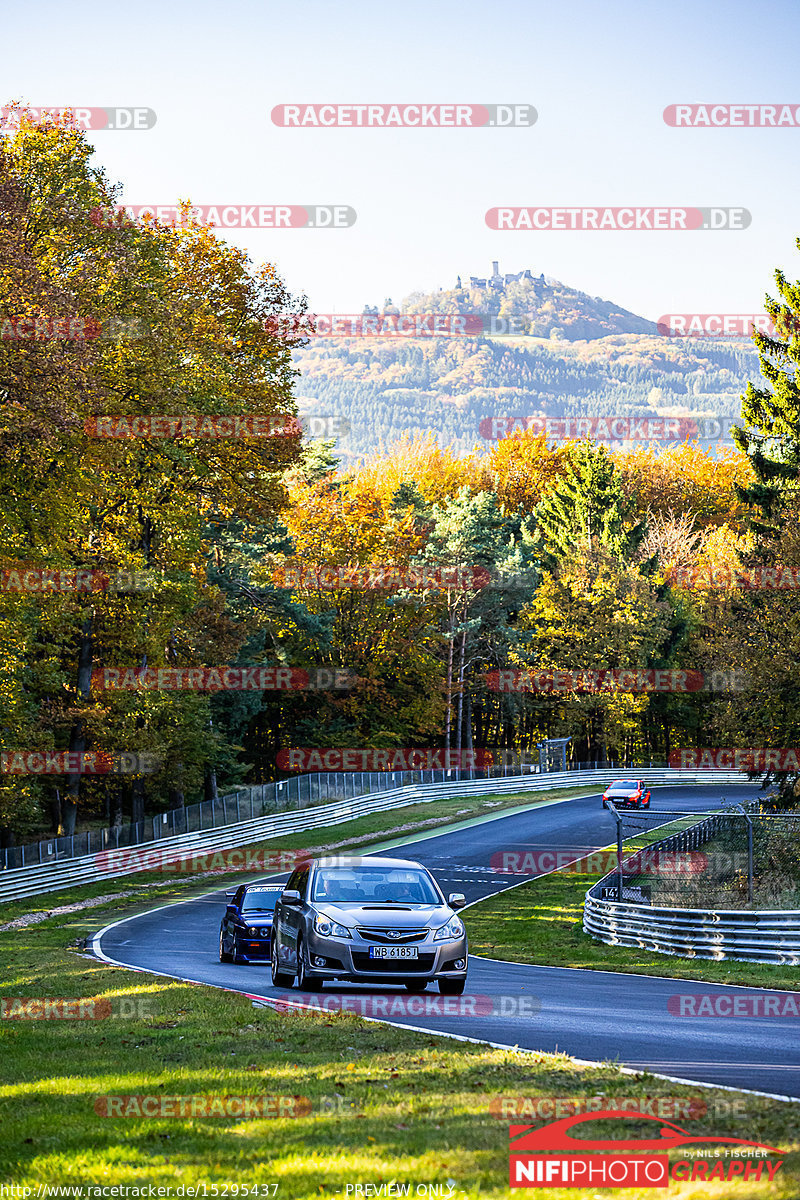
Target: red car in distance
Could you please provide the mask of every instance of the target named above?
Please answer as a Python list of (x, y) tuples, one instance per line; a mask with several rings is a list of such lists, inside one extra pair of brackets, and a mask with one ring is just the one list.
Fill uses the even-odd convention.
[(608, 801), (612, 801), (616, 807), (627, 807), (650, 808), (650, 792), (643, 781), (637, 780), (624, 779), (615, 781), (608, 786), (603, 794), (603, 808), (608, 807)]

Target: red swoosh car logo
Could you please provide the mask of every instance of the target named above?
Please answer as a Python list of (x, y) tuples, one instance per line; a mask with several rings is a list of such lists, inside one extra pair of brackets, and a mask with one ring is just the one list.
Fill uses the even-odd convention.
[[(594, 1113), (574, 1115), (538, 1128), (530, 1125), (511, 1125), (508, 1132), (511, 1142), (510, 1151), (514, 1153), (535, 1151), (542, 1152), (557, 1151), (584, 1152), (588, 1150), (649, 1150), (658, 1151), (695, 1143), (728, 1144), (761, 1148), (777, 1154), (785, 1152), (772, 1146), (741, 1139), (716, 1136), (696, 1136), (678, 1126), (646, 1114), (635, 1114), (628, 1110), (608, 1110)], [(651, 1121), (660, 1126), (658, 1139), (628, 1139), (596, 1140), (571, 1137), (569, 1131), (573, 1126), (586, 1122), (619, 1118), (630, 1122), (633, 1117), (638, 1121)]]

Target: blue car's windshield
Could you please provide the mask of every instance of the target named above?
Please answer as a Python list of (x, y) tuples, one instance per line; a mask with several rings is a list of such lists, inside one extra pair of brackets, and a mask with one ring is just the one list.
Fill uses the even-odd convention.
[(278, 888), (274, 890), (249, 889), (243, 899), (241, 909), (242, 913), (257, 912), (272, 912), (282, 889)]
[(317, 871), (314, 883), (312, 900), (333, 903), (379, 904), (383, 903), (441, 905), (442, 900), (426, 872), (411, 868), (385, 868), (349, 867), (345, 868), (323, 868)]

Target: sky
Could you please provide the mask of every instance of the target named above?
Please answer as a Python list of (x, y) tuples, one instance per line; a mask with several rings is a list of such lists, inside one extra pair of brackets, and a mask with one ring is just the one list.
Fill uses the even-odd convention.
[[(307, 296), (312, 311), (349, 313), (412, 293), (454, 286), (456, 276), (487, 276), (495, 259), (504, 273), (530, 268), (654, 320), (666, 313), (760, 313), (776, 267), (799, 277), (800, 128), (671, 128), (661, 114), (670, 103), (786, 104), (800, 110), (796, 65), (797, 5), (697, 0), (660, 5), (634, 0), (570, 0), (559, 6), (538, 1), (404, 0), (402, 4), (333, 0), (230, 0), (224, 3), (101, 5), (80, 0), (0, 7), (6, 52), (0, 101), (75, 107), (139, 106), (156, 110), (156, 125), (148, 130), (91, 132), (96, 164), (123, 185), (122, 200), (140, 204), (173, 204), (181, 197), (203, 205), (350, 205), (358, 215), (351, 228), (226, 230), (226, 239), (246, 249), (255, 262), (273, 261), (293, 294)], [(530, 104), (538, 111), (534, 126), (509, 128), (282, 128), (270, 119), (274, 106), (289, 103)], [(746, 230), (491, 230), (484, 214), (497, 206), (713, 206), (747, 208), (753, 219)]]

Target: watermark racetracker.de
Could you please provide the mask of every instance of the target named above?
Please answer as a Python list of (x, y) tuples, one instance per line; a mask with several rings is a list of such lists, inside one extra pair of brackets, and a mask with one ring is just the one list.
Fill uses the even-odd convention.
[(485, 220), (487, 226), (495, 231), (514, 230), (541, 231), (653, 231), (744, 230), (753, 222), (750, 212), (745, 207), (701, 206), (666, 207), (650, 206), (536, 207), (532, 206), (514, 207), (496, 206), (486, 211)]
[(479, 421), (479, 434), (486, 440), (497, 441), (517, 432), (527, 432), (554, 442), (564, 442), (589, 439), (612, 443), (641, 442), (645, 443), (656, 442), (676, 443), (691, 440), (705, 441), (729, 438), (731, 429), (736, 426), (736, 418), (717, 415), (705, 415), (673, 417), (633, 417), (619, 416), (597, 417), (549, 417), (535, 414), (530, 416), (488, 417)]
[(356, 209), (346, 204), (281, 204), (245, 203), (175, 204), (156, 202), (96, 207), (89, 211), (90, 219), (96, 226), (120, 230), (131, 229), (145, 219), (154, 221), (161, 225), (182, 228), (193, 226), (208, 226), (227, 229), (336, 229), (351, 228), (357, 221)]
[(15, 749), (0, 752), (0, 774), (66, 775), (151, 774), (160, 768), (160, 759), (150, 752), (120, 752), (88, 751), (84, 752), (30, 749)]
[(488, 672), (485, 677), (488, 690), (494, 692), (525, 692), (551, 694), (664, 693), (725, 692), (747, 690), (749, 679), (740, 668), (718, 669), (711, 672), (699, 669), (673, 668), (564, 668), (543, 670), (523, 669), (510, 669)]
[(750, 339), (754, 330), (771, 338), (790, 336), (798, 331), (800, 324), (794, 316), (777, 317), (777, 325), (771, 315), (764, 313), (751, 314), (715, 313), (675, 313), (659, 316), (656, 326), (659, 335), (674, 338), (688, 337), (709, 338)]
[(266, 1003), (284, 1013), (295, 1015), (349, 1013), (364, 1017), (390, 1019), (398, 1017), (444, 1016), (469, 1019), (480, 1016), (535, 1018), (541, 1010), (541, 999), (534, 995), (522, 996), (509, 994), (495, 995), (480, 994), (453, 996), (424, 992), (408, 995), (389, 992), (371, 994), (363, 992), (350, 994), (322, 993), (291, 993), (264, 998)]
[(153, 997), (117, 996), (111, 998), (95, 997), (68, 998), (62, 997), (18, 997), (0, 997), (0, 1020), (50, 1020), (63, 1021), (115, 1019), (126, 1020), (149, 1020), (157, 1014), (157, 1002)]
[(735, 1018), (760, 1020), (769, 1018), (797, 1020), (800, 1015), (800, 992), (761, 992), (753, 990), (743, 994), (732, 994), (728, 992), (710, 993), (680, 993), (669, 996), (667, 1000), (667, 1011), (673, 1016), (684, 1018)]
[(134, 130), (138, 131), (152, 129), (156, 123), (157, 117), (154, 109), (143, 106), (109, 107), (92, 107), (67, 105), (53, 106), (8, 105), (0, 109), (0, 134), (13, 133), (27, 125), (34, 126), (48, 124), (56, 125), (66, 129), (119, 131)]
[(664, 122), (671, 127), (682, 128), (775, 128), (782, 127), (795, 128), (800, 127), (800, 106), (796, 104), (726, 103), (674, 103), (666, 106), (663, 112)]
[(345, 668), (314, 667), (306, 669), (281, 666), (222, 666), (218, 667), (153, 668), (105, 667), (93, 671), (91, 677), (92, 691), (144, 691), (148, 690), (165, 691), (301, 691), (342, 690), (352, 688), (355, 683), (355, 676)]
[(274, 106), (271, 113), (272, 124), (284, 128), (383, 128), (491, 128), (530, 127), (536, 123), (539, 114), (533, 105), (521, 103), (478, 104), (474, 103), (327, 103), (285, 103)]
[(83, 431), (90, 437), (115, 439), (142, 438), (162, 439), (185, 438), (199, 439), (256, 438), (269, 438), (279, 436), (299, 436), (304, 432), (300, 420), (292, 414), (275, 414), (252, 416), (237, 414), (224, 415), (195, 413), (168, 415), (105, 415), (86, 418)]
[(495, 761), (492, 752), (477, 748), (460, 750), (428, 747), (424, 748), (321, 748), (308, 747), (304, 748), (283, 748), (277, 752), (276, 763), (281, 769), (314, 772), (384, 771), (412, 771), (442, 769), (478, 769), (494, 765)]

